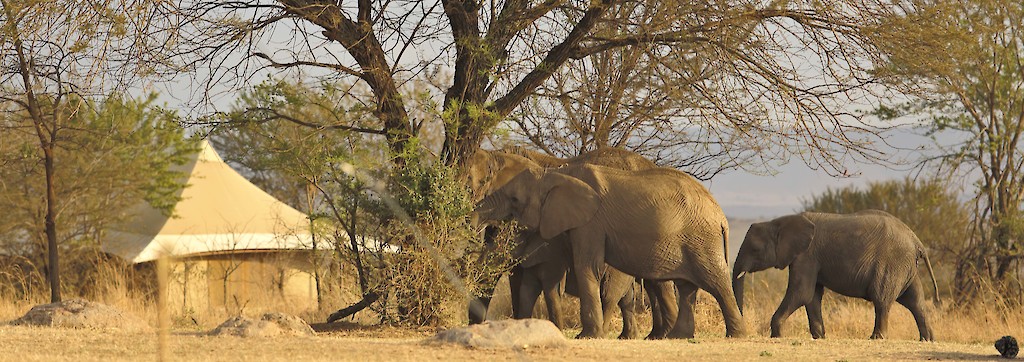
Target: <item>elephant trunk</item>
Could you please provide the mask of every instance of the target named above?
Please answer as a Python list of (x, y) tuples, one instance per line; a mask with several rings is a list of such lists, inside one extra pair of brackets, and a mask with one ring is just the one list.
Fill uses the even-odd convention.
[(732, 283), (733, 287), (733, 291), (736, 299), (738, 308), (742, 315), (744, 308), (744, 289), (745, 285), (746, 271), (742, 270), (738, 265), (734, 270)]
[(503, 220), (503, 219), (509, 215), (509, 208), (508, 201), (504, 198), (492, 195), (486, 197), (476, 204), (472, 218), (474, 219), (471, 221), (477, 224)]

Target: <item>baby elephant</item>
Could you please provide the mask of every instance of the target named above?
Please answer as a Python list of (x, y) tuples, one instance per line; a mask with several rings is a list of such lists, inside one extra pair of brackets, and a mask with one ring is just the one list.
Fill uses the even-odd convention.
[(771, 337), (780, 337), (783, 323), (798, 307), (805, 306), (812, 337), (816, 339), (825, 337), (821, 308), (824, 287), (846, 296), (862, 298), (873, 302), (876, 315), (872, 339), (885, 338), (888, 312), (893, 302), (898, 302), (910, 310), (916, 320), (921, 340), (930, 341), (934, 339), (924, 304), (924, 292), (918, 276), (918, 261), (924, 259), (930, 274), (937, 304), (938, 300), (937, 286), (932, 269), (921, 242), (910, 228), (894, 216), (879, 210), (866, 210), (851, 214), (834, 214), (809, 212), (781, 217), (771, 221), (752, 224), (746, 235), (734, 265), (734, 291), (742, 312), (745, 274), (774, 267), (780, 269), (789, 267), (789, 280), (785, 296), (771, 320)]

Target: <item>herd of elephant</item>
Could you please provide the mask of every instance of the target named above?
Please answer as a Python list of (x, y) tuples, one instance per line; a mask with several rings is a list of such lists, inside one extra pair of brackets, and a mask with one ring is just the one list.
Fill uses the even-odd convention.
[[(788, 286), (783, 300), (771, 320), (771, 337), (780, 337), (785, 320), (797, 309), (805, 306), (813, 339), (826, 336), (821, 311), (822, 295), (826, 287), (839, 294), (871, 300), (875, 309), (875, 323), (871, 338), (885, 338), (888, 312), (894, 301), (911, 310), (923, 340), (933, 340), (917, 265), (922, 259), (933, 274), (923, 246), (912, 230), (898, 219), (883, 211), (867, 210), (851, 214), (801, 213), (751, 225), (730, 273), (727, 257), (729, 228), (725, 214), (707, 189), (693, 177), (678, 170), (660, 167), (636, 153), (617, 148), (603, 148), (566, 160), (526, 150), (479, 151), (467, 164), (466, 175), (476, 203), (475, 216), (482, 223), (515, 220), (522, 227), (514, 254), (519, 261), (510, 274), (514, 318), (530, 318), (539, 295), (544, 295), (549, 317), (559, 328), (564, 327), (559, 306), (560, 284), (580, 298), (581, 338), (604, 338), (615, 305), (622, 311), (623, 327), (619, 338), (639, 338), (633, 306), (633, 282), (644, 281), (652, 309), (652, 329), (647, 339), (695, 337), (694, 309), (698, 288), (710, 293), (721, 308), (728, 338), (748, 335), (742, 312), (745, 274), (772, 268), (789, 268)], [(470, 323), (482, 321), (484, 313), (470, 309)]]

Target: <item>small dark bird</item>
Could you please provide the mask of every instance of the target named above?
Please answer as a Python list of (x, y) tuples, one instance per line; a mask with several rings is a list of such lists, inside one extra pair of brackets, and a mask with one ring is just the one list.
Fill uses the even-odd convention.
[(995, 342), (995, 348), (998, 350), (1002, 357), (1011, 359), (1016, 357), (1019, 351), (1019, 346), (1017, 341), (1014, 337), (1010, 336), (1004, 336)]

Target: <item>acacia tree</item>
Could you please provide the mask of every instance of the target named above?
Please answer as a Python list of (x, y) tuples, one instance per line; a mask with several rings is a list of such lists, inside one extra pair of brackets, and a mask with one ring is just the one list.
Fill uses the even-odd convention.
[[(597, 148), (611, 146), (629, 149), (644, 155), (660, 165), (683, 169), (700, 179), (707, 180), (723, 171), (745, 165), (751, 154), (748, 140), (731, 134), (734, 127), (721, 127), (723, 121), (735, 123), (752, 121), (732, 119), (736, 114), (717, 113), (711, 118), (701, 119), (694, 110), (720, 102), (716, 95), (700, 90), (713, 82), (710, 61), (692, 50), (689, 57), (666, 57), (657, 46), (635, 46), (610, 50), (570, 62), (538, 89), (532, 99), (524, 103), (508, 123), (514, 138), (522, 139), (546, 153), (569, 158)], [(651, 11), (634, 3), (621, 6), (619, 12), (641, 12), (639, 19), (654, 20)]]
[[(49, 259), (56, 254), (63, 255), (70, 251), (73, 259), (99, 250), (99, 242), (106, 228), (131, 216), (124, 211), (143, 201), (167, 212), (178, 201), (177, 192), (181, 188), (179, 172), (168, 171), (171, 165), (185, 163), (190, 152), (198, 151), (185, 137), (174, 113), (153, 106), (154, 95), (147, 99), (133, 100), (112, 96), (95, 103), (75, 98), (69, 101), (75, 111), (73, 115), (57, 111), (48, 113), (61, 115), (64, 130), (59, 133), (53, 146), (51, 177), (54, 183), (46, 183), (47, 165), (40, 161), (45, 157), (38, 145), (38, 135), (24, 112), (0, 113), (0, 131), (4, 139), (0, 154), (0, 209), (6, 210), (0, 217), (0, 254), (20, 257), (28, 263), (25, 278), (32, 279), (34, 265), (42, 265), (49, 282), (59, 277), (59, 266), (92, 266), (79, 260)], [(76, 292), (87, 291), (91, 286), (79, 284), (83, 279), (77, 274), (68, 285)], [(19, 293), (29, 294), (31, 290), (40, 288), (33, 281), (17, 288)], [(48, 229), (55, 232), (56, 247), (51, 247)], [(45, 216), (52, 207), (52, 225)], [(60, 287), (52, 291), (60, 295)]]
[(926, 122), (930, 130), (956, 133), (963, 141), (943, 148), (944, 153), (925, 161), (935, 166), (938, 172), (977, 177), (971, 243), (959, 260), (957, 274), (957, 290), (960, 301), (972, 299), (992, 284), (1006, 296), (1019, 299), (1022, 291), (1020, 262), (1024, 256), (1024, 214), (1020, 208), (1024, 196), (1024, 146), (1020, 143), (1024, 132), (1024, 6), (1020, 1), (1000, 0), (964, 1), (956, 0), (924, 1), (920, 9), (893, 23), (882, 35), (889, 37), (911, 37), (916, 40), (887, 50), (892, 57), (889, 66), (879, 70), (895, 75), (921, 97), (916, 101), (879, 109), (884, 117), (916, 116)]
[[(419, 0), (397, 1), (252, 0), (231, 2), (193, 1), (174, 6), (163, 3), (158, 11), (167, 30), (161, 34), (174, 49), (144, 54), (153, 61), (183, 65), (207, 74), (208, 84), (229, 87), (245, 82), (254, 70), (268, 67), (343, 79), (366, 86), (371, 92), (362, 99), (380, 122), (371, 129), (328, 123), (322, 125), (384, 135), (393, 155), (402, 154), (424, 121), (410, 116), (410, 97), (402, 93), (402, 85), (419, 77), (435, 79), (444, 94), (437, 113), (444, 123), (443, 159), (457, 165), (475, 152), (484, 137), (515, 111), (555, 74), (569, 64), (623, 51), (643, 51), (644, 75), (638, 82), (653, 81), (636, 94), (684, 85), (688, 93), (653, 96), (677, 100), (697, 93), (715, 101), (674, 105), (668, 115), (684, 112), (697, 121), (686, 126), (714, 129), (731, 128), (759, 144), (766, 158), (797, 156), (836, 173), (843, 173), (843, 159), (854, 156), (877, 159), (873, 141), (849, 135), (864, 126), (841, 106), (874, 80), (866, 71), (877, 51), (869, 36), (883, 19), (901, 10), (884, 1), (835, 0), (814, 2), (710, 1), (681, 4), (675, 1), (577, 0), (525, 1)], [(654, 121), (677, 122), (673, 117), (653, 117)], [(770, 150), (771, 145), (787, 146), (784, 150)], [(787, 151), (808, 148), (814, 151), (794, 153)]]
[(140, 12), (143, 7), (119, 2), (102, 3), (66, 1), (2, 0), (0, 16), (0, 102), (4, 103), (3, 110), (10, 113), (5, 121), (32, 129), (44, 173), (41, 183), (45, 186), (41, 192), (45, 207), (41, 215), (48, 252), (47, 272), (52, 301), (60, 301), (58, 249), (58, 217), (59, 211), (57, 169), (59, 165), (58, 154), (66, 137), (80, 130), (73, 121), (88, 107), (92, 99), (125, 90), (133, 81), (137, 68), (129, 65), (136, 64), (139, 42), (148, 32)]

